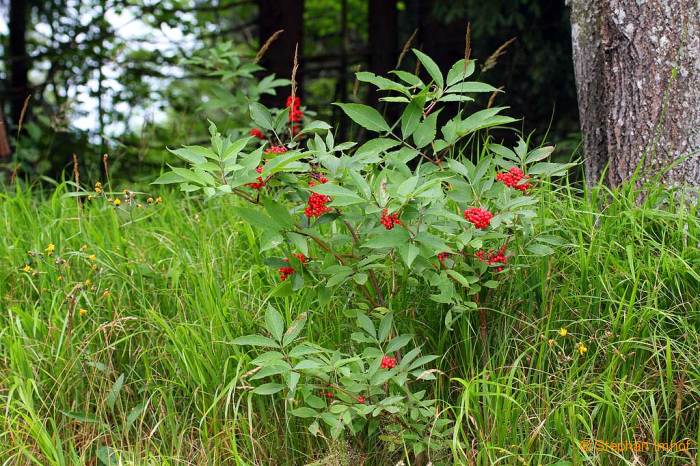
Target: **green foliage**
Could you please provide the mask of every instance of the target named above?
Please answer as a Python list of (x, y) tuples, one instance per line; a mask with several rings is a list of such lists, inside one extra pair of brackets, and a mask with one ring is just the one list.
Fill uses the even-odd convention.
[[(357, 77), (389, 93), (383, 100), (403, 105), (400, 120), (390, 124), (376, 109), (357, 103), (337, 103), (353, 122), (378, 136), (359, 147), (353, 142), (336, 143), (329, 126), (316, 123), (299, 132), (289, 123), (289, 109), (273, 111), (254, 101), (249, 106), (251, 120), (275, 143), (247, 137), (235, 140), (221, 134), (213, 123), (210, 127), (211, 148), (185, 147), (172, 152), (187, 163), (188, 168), (172, 167), (155, 184), (177, 184), (187, 193), (202, 191), (208, 198), (234, 193), (253, 206), (236, 208), (236, 215), (263, 233), (259, 240), (260, 253), (277, 250), (284, 255), (268, 262), (279, 269), (281, 282), (273, 294), (286, 297), (304, 288), (314, 290), (323, 303), (336, 291), (353, 285), (368, 309), (392, 309), (399, 290), (392, 283), (398, 275), (430, 291), (430, 299), (448, 309), (443, 320), (449, 330), (466, 312), (477, 309), (479, 298), (508, 276), (506, 249), (518, 245), (537, 257), (551, 254), (558, 238), (535, 230), (537, 192), (532, 184), (566, 173), (567, 165), (541, 161), (554, 150), (550, 146), (531, 150), (523, 139), (512, 150), (485, 139), (476, 164), (454, 157), (467, 139), (479, 132), (515, 121), (500, 114), (503, 108), (491, 108), (467, 115), (461, 110), (438, 128), (438, 117), (445, 102), (466, 102), (474, 93), (495, 91), (491, 86), (467, 80), (475, 68), (473, 62), (461, 60), (452, 67), (446, 80), (430, 57), (414, 51), (433, 81), (426, 83), (408, 72), (395, 73), (405, 84), (364, 72)], [(319, 348), (297, 360), (282, 340), (283, 324), (277, 311), (268, 310), (265, 326), (274, 339), (258, 335), (238, 339), (236, 343), (272, 349), (254, 359), (261, 371), (251, 380), (273, 377), (276, 381), (254, 387), (253, 393), (271, 395), (284, 391), (283, 399), (295, 406), (299, 404), (297, 392), (305, 404), (291, 411), (313, 419), (310, 430), (317, 435), (322, 419), (336, 439), (346, 427), (354, 434), (364, 430), (366, 416), (395, 415), (403, 420), (389, 430), (402, 428), (411, 433), (405, 440), (418, 455), (429, 446), (421, 440), (426, 436), (434, 400), (423, 400), (424, 391), (407, 384), (409, 373), (417, 381), (434, 378), (430, 369), (410, 365), (420, 352), (416, 347), (403, 356), (401, 349), (411, 338), (399, 334), (382, 348), (393, 322), (390, 311), (382, 320), (383, 338), (378, 339), (371, 319), (359, 313), (357, 322), (364, 332), (352, 334), (355, 342), (381, 345), (355, 348), (348, 354)], [(316, 401), (319, 381), (339, 389), (338, 402), (327, 405)], [(396, 370), (377, 372), (383, 356), (391, 358), (395, 352), (402, 360)], [(517, 183), (496, 182), (498, 167), (519, 172)], [(356, 406), (360, 389), (373, 399), (384, 389), (386, 399)], [(438, 446), (443, 425), (432, 436)], [(378, 424), (368, 423), (369, 433), (377, 432)], [(285, 135), (289, 138), (284, 146), (279, 145)]]

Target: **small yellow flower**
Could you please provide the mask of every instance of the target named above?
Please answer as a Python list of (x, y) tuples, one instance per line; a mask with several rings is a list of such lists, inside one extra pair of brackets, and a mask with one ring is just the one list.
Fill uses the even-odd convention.
[(153, 204), (154, 200), (152, 197), (148, 197), (147, 199), (147, 203), (149, 204)]
[(63, 275), (59, 275), (57, 278), (57, 281), (63, 281), (64, 278)]
[(55, 250), (55, 246), (53, 243), (49, 243), (45, 251), (48, 254), (46, 255), (51, 255), (53, 254)]
[(91, 255), (89, 255), (88, 258), (90, 261), (96, 261), (96, 255), (94, 254)]
[(102, 192), (102, 186), (101, 182), (96, 182), (95, 186), (94, 188), (96, 193), (98, 193), (98, 194)]
[(548, 342), (547, 342), (550, 347), (553, 347), (555, 343), (555, 340), (553, 339), (549, 339)]
[(161, 204), (162, 202), (162, 197), (160, 196), (158, 196), (155, 201), (156, 204)]
[(104, 298), (107, 298), (111, 296), (111, 292), (109, 290), (105, 290), (102, 294), (103, 299)]
[(82, 317), (86, 316), (88, 312), (86, 309), (82, 308), (80, 308), (79, 311), (79, 315)]
[(139, 203), (137, 204), (137, 208), (143, 208), (143, 205)]
[(114, 206), (118, 206), (117, 207), (121, 205), (121, 200), (119, 198), (115, 198), (113, 202)]
[(86, 279), (84, 283), (86, 286), (90, 286), (92, 283), (91, 279), (87, 278), (89, 279)]
[(87, 197), (87, 201), (91, 201), (93, 200), (93, 196), (92, 195), (88, 195)]
[(88, 246), (86, 244), (82, 244), (84, 245), (81, 245), (80, 250), (81, 251), (83, 252), (87, 250)]
[(583, 355), (589, 350), (583, 342), (579, 342), (577, 345), (577, 348), (576, 348), (580, 355)]
[(560, 328), (558, 332), (561, 337), (566, 337), (568, 333), (568, 331), (567, 329), (562, 327), (563, 328)]
[(22, 272), (23, 271), (27, 273), (31, 272), (32, 269), (30, 265), (28, 264), (27, 264), (22, 268)]

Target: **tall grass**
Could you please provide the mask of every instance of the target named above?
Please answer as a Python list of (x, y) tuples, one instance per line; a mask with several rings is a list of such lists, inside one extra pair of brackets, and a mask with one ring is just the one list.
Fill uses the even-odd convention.
[[(310, 436), (303, 421), (286, 417), (283, 403), (249, 396), (247, 376), (249, 356), (230, 343), (236, 336), (257, 332), (262, 310), (270, 300), (290, 321), (301, 312), (309, 310), (309, 339), (328, 345), (345, 345), (344, 310), (352, 305), (352, 294), (339, 293), (323, 307), (303, 291), (287, 298), (269, 297), (276, 280), (275, 270), (265, 266), (258, 252), (256, 233), (235, 218), (233, 200), (221, 199), (204, 204), (163, 191), (164, 204), (144, 207), (132, 216), (98, 201), (79, 210), (75, 200), (64, 196), (69, 187), (60, 184), (53, 193), (19, 189), (0, 196), (0, 458), (6, 464), (70, 465), (87, 464), (219, 465), (394, 464), (409, 457), (380, 443), (355, 447)], [(443, 331), (444, 312), (408, 282), (393, 307), (412, 318), (402, 320), (428, 353), (441, 354), (436, 395), (443, 401), (444, 415), (456, 419), (451, 453), (431, 459), (437, 464), (583, 464), (588, 465), (637, 464), (680, 465), (695, 464), (700, 435), (700, 223), (696, 204), (678, 199), (660, 187), (652, 188), (642, 200), (631, 186), (613, 192), (601, 187), (582, 193), (569, 186), (547, 191), (541, 205), (542, 228), (565, 239), (546, 259), (523, 258), (507, 283), (484, 301), (489, 310), (487, 347), (482, 346), (477, 315), (460, 318), (452, 332)], [(581, 448), (585, 440), (670, 442), (691, 439), (691, 451), (606, 452)], [(57, 250), (50, 258), (26, 253), (43, 251), (52, 242)], [(577, 350), (578, 342), (588, 347), (582, 355)], [(70, 268), (57, 262), (57, 258), (69, 260)]]

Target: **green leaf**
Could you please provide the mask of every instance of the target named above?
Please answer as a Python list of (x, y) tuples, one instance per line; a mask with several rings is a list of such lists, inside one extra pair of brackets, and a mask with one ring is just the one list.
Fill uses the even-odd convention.
[(404, 228), (394, 228), (394, 229), (381, 233), (371, 238), (362, 245), (362, 247), (375, 249), (390, 248), (396, 248), (409, 241), (409, 234)]
[(361, 158), (366, 163), (378, 162), (382, 159), (376, 159), (369, 157), (376, 154), (376, 156), (400, 144), (401, 142), (394, 139), (386, 138), (376, 138), (368, 141), (362, 145), (356, 150), (353, 158)]
[(434, 83), (440, 88), (444, 88), (444, 79), (442, 74), (437, 64), (428, 56), (422, 52), (416, 49), (413, 49), (414, 54), (416, 55), (418, 59), (431, 77)]
[(181, 183), (185, 181), (181, 176), (173, 171), (170, 171), (163, 174), (157, 179), (150, 184), (168, 184)]
[(319, 413), (313, 409), (309, 407), (301, 407), (290, 411), (292, 415), (297, 417), (304, 418), (316, 417)]
[(404, 86), (391, 80), (381, 76), (377, 76), (376, 74), (370, 72), (362, 71), (355, 74), (358, 81), (370, 83), (374, 85), (380, 90), (391, 90), (403, 93), (404, 94), (409, 95), (408, 89)]
[(412, 335), (404, 334), (406, 335), (401, 335), (396, 337), (390, 341), (385, 350), (386, 353), (392, 353), (402, 348), (411, 341)]
[(121, 390), (123, 386), (124, 378), (123, 372), (117, 379), (112, 386), (110, 390), (106, 399), (107, 404), (110, 409), (114, 409), (114, 406)]
[(357, 312), (357, 320), (358, 326), (368, 333), (371, 337), (376, 339), (377, 337), (376, 329), (371, 319), (365, 314), (361, 312)]
[(176, 150), (166, 149), (170, 152), (174, 154), (180, 158), (194, 165), (200, 164), (206, 162), (206, 157), (213, 158), (217, 158), (215, 154), (208, 149), (201, 146), (185, 146)]
[(174, 172), (186, 181), (194, 183), (203, 186), (214, 186), (216, 182), (211, 175), (202, 172), (198, 172), (188, 169), (176, 167), (172, 167), (173, 172)]
[(252, 392), (256, 394), (263, 395), (271, 395), (277, 393), (283, 389), (284, 389), (284, 385), (277, 383), (266, 383), (255, 388)]
[(267, 337), (260, 335), (250, 335), (246, 336), (242, 336), (237, 338), (232, 341), (232, 344), (240, 346), (256, 346), (276, 348), (280, 346), (273, 340)]
[(378, 132), (388, 132), (390, 128), (380, 113), (375, 109), (366, 105), (351, 103), (334, 103), (338, 106), (345, 112), (347, 116), (361, 126), (371, 131)]
[(290, 229), (296, 224), (294, 219), (285, 206), (285, 205), (270, 198), (264, 196), (263, 203), (265, 209), (272, 219), (285, 229)]
[(240, 152), (247, 144), (250, 141), (251, 137), (245, 137), (247, 138), (240, 139), (228, 145), (224, 150), (221, 159), (223, 162), (234, 161)]
[(256, 124), (264, 129), (272, 131), (274, 127), (273, 120), (270, 111), (263, 105), (257, 102), (252, 102), (249, 106), (250, 113), (251, 117)]
[(379, 326), (378, 339), (381, 343), (385, 341), (389, 335), (393, 322), (393, 313), (389, 312), (381, 319)]
[(272, 220), (269, 216), (255, 209), (246, 207), (238, 207), (233, 211), (235, 215), (252, 225), (266, 230), (279, 231), (279, 227), (277, 223)]
[(475, 60), (469, 60), (461, 59), (452, 66), (448, 72), (447, 79), (447, 86), (451, 86), (454, 84), (464, 80), (473, 74), (475, 70)]
[(280, 313), (276, 310), (269, 304), (265, 314), (266, 328), (278, 342), (281, 342), (284, 331), (284, 321)]
[(413, 139), (417, 149), (419, 149), (431, 143), (436, 138), (436, 128), (438, 112), (434, 112), (428, 116), (425, 120), (418, 125), (413, 135)]
[(307, 313), (303, 311), (288, 328), (283, 337), (283, 346), (287, 346), (297, 338), (305, 326), (307, 319)]
[(401, 117), (401, 132), (404, 140), (407, 140), (417, 128), (420, 122), (422, 116), (424, 100), (423, 98), (414, 98), (406, 107)]
[(544, 244), (539, 243), (535, 243), (530, 245), (525, 249), (537, 256), (545, 256), (550, 255), (554, 253), (554, 251), (551, 247)]
[(485, 83), (470, 81), (456, 84), (446, 90), (447, 93), (485, 93), (500, 92), (497, 88)]
[(528, 174), (536, 175), (535, 174), (550, 176), (560, 176), (565, 175), (568, 170), (576, 164), (570, 163), (565, 164), (545, 162), (539, 162), (534, 165), (528, 169)]

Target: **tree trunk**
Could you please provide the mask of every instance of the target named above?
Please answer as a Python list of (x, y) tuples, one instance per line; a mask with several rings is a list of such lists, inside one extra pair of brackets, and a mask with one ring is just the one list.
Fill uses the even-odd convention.
[[(294, 59), (295, 49), (298, 43), (299, 57), (299, 68), (296, 75), (297, 95), (303, 95), (303, 69), (302, 64), (303, 51), (302, 47), (304, 0), (259, 0), (259, 29), (258, 33), (261, 47), (277, 30), (285, 30), (270, 46), (261, 61), (261, 65), (265, 67), (268, 72), (274, 73), (281, 78), (291, 78)], [(263, 103), (272, 106), (284, 106), (286, 96), (290, 94), (291, 88), (279, 88), (277, 98), (271, 98), (263, 95)]]
[[(378, 75), (384, 76), (395, 67), (398, 57), (398, 23), (397, 0), (369, 0), (368, 9), (368, 37), (369, 59), (369, 70)], [(377, 92), (371, 92), (369, 98), (371, 104), (376, 104), (378, 97)]]
[(0, 102), (0, 159), (8, 157), (11, 153), (11, 148), (4, 115), (3, 108), (2, 109), (4, 103)]
[(657, 0), (570, 0), (573, 52), (581, 125), (584, 140), (585, 167), (589, 183), (597, 183), (608, 164), (604, 182), (614, 187), (628, 179), (639, 169), (641, 180), (651, 179), (676, 161), (675, 166), (662, 175), (661, 180), (668, 185), (684, 184), (700, 185), (700, 51), (700, 7), (697, 0), (676, 0), (672, 2)]
[(11, 116), (14, 124), (17, 125), (20, 119), (26, 98), (30, 93), (28, 77), (29, 65), (26, 42), (26, 32), (29, 9), (28, 1), (24, 0), (10, 0), (9, 23), (9, 44), (7, 69), (9, 70), (10, 84), (10, 94)]

